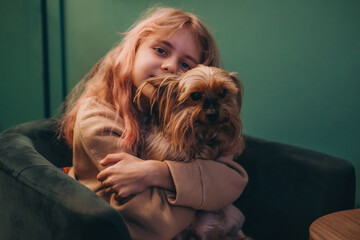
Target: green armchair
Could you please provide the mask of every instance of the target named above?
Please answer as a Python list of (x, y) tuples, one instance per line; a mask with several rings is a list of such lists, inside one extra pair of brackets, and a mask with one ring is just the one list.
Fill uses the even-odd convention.
[[(0, 133), (0, 239), (130, 239), (130, 237), (122, 216), (107, 203), (91, 191), (62, 172), (59, 168), (72, 165), (72, 152), (63, 141), (56, 139), (56, 127), (57, 123), (55, 119), (45, 119), (19, 125)], [(246, 218), (243, 231), (256, 240), (287, 239), (307, 239), (310, 224), (319, 217), (335, 211), (354, 208), (355, 194), (355, 173), (352, 164), (345, 160), (304, 149), (245, 136), (246, 146), (244, 153), (236, 160), (245, 168), (249, 175), (249, 182), (243, 194), (234, 204), (242, 210)]]

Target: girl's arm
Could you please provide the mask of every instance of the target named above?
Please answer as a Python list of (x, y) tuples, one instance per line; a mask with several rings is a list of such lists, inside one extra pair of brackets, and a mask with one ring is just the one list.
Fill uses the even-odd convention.
[[(195, 209), (199, 209), (211, 211), (217, 210), (235, 201), (242, 193), (248, 181), (248, 176), (245, 170), (233, 160), (235, 155), (241, 154), (246, 144), (241, 136), (225, 151), (224, 151), (222, 156), (215, 160), (197, 160), (191, 164), (194, 166), (189, 166), (170, 161), (166, 161), (169, 167), (176, 189), (176, 195), (172, 196), (168, 195), (168, 200), (173, 204), (191, 207)], [(197, 181), (192, 181), (193, 177), (198, 178)], [(193, 189), (199, 189), (196, 191)]]
[(97, 179), (102, 182), (103, 187), (111, 187), (112, 191), (116, 193), (119, 200), (141, 192), (150, 187), (159, 187), (171, 191), (175, 191), (175, 186), (167, 164), (164, 162), (152, 160), (145, 161), (125, 152), (120, 153), (109, 154), (99, 163), (106, 168), (97, 175)]
[(169, 202), (175, 205), (187, 206), (196, 209), (211, 211), (215, 211), (235, 201), (242, 193), (248, 181), (248, 176), (245, 170), (240, 165), (233, 161), (232, 156), (224, 156), (216, 161), (210, 160), (199, 160), (189, 163), (182, 163), (170, 161), (166, 161), (169, 167), (174, 183), (176, 189), (176, 193), (168, 194), (168, 198)]
[(217, 210), (233, 202), (240, 196), (248, 181), (248, 177), (244, 169), (239, 165), (233, 161), (233, 149), (215, 161), (209, 160), (199, 160), (189, 163), (185, 163), (170, 161), (161, 162), (161, 161), (150, 160), (144, 161), (125, 153), (117, 154), (110, 154), (103, 160), (100, 163), (109, 167), (101, 172), (97, 178), (102, 181), (104, 186), (111, 187), (116, 192), (119, 199), (124, 198), (128, 196), (142, 191), (149, 187), (159, 187), (172, 191), (167, 193), (167, 198), (171, 204), (199, 209), (212, 211)]

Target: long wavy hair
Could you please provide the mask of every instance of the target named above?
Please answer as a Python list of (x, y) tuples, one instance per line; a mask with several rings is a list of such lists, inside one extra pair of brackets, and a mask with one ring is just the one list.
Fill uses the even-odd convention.
[(133, 101), (134, 95), (136, 90), (133, 84), (132, 74), (136, 52), (140, 44), (144, 41), (147, 36), (155, 34), (165, 40), (169, 38), (179, 30), (185, 28), (191, 31), (199, 42), (201, 49), (201, 56), (200, 63), (210, 66), (220, 66), (220, 56), (215, 42), (210, 32), (200, 20), (195, 15), (177, 9), (160, 7), (148, 10), (141, 19), (134, 24), (128, 31), (124, 33), (124, 37), (120, 43), (107, 53), (73, 89), (64, 102), (63, 109), (64, 113), (60, 121), (60, 134), (72, 148), (73, 142), (74, 127), (78, 111), (84, 99), (92, 96), (96, 96), (102, 99), (112, 106), (119, 116), (123, 118), (125, 125), (125, 130), (119, 141), (130, 149), (135, 150), (139, 142), (139, 134), (138, 111)]

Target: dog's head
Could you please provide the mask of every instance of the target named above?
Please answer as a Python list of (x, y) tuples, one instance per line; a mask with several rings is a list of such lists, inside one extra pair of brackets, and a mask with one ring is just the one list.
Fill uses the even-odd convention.
[(194, 120), (194, 121), (208, 126), (215, 125), (222, 125), (233, 119), (231, 118), (239, 118), (242, 98), (242, 86), (236, 74), (227, 72), (225, 70), (213, 67), (206, 67), (201, 65), (185, 73), (180, 77), (178, 93), (178, 103), (191, 111), (198, 113)]
[(170, 75), (148, 79), (138, 90), (139, 94), (146, 84), (151, 84), (156, 89), (150, 98), (153, 113), (156, 113), (160, 125), (172, 134), (172, 141), (176, 141), (179, 145), (184, 144), (192, 137), (199, 140), (203, 139), (211, 141), (221, 138), (227, 138), (233, 140), (241, 134), (241, 129), (240, 110), (242, 102), (242, 85), (237, 75), (218, 68), (199, 65), (199, 66), (180, 75)]

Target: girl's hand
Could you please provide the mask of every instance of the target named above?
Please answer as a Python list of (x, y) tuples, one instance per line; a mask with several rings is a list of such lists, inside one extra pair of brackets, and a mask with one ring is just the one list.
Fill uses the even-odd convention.
[(132, 195), (140, 193), (144, 191), (149, 187), (161, 187), (172, 190), (174, 187), (170, 173), (166, 163), (158, 161), (149, 160), (145, 161), (130, 154), (123, 152), (122, 153), (108, 154), (104, 159), (100, 161), (100, 165), (107, 167), (97, 175), (97, 179), (102, 182), (103, 188), (109, 188), (109, 191), (116, 193), (116, 199), (119, 201)]
[(116, 193), (116, 199), (119, 200), (144, 191), (148, 187), (145, 180), (146, 176), (146, 171), (144, 161), (128, 153), (122, 152), (123, 153), (109, 154), (99, 163), (106, 168), (97, 175), (97, 179), (101, 182), (104, 188), (109, 188), (109, 191)]

